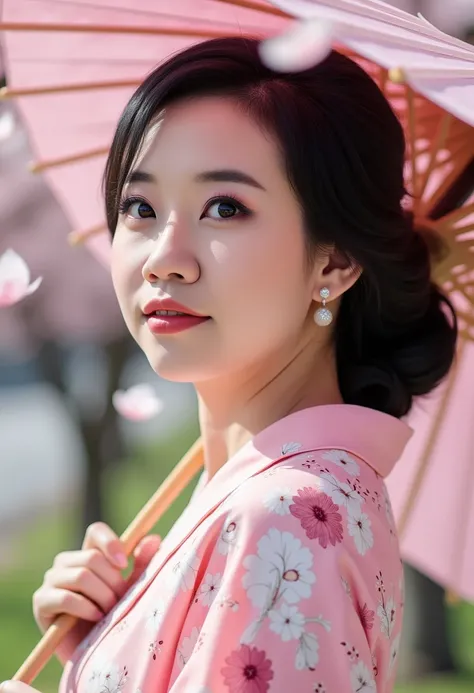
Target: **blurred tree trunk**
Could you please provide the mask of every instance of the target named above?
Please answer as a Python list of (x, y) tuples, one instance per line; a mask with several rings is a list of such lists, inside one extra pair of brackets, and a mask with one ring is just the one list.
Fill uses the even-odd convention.
[(405, 565), (406, 593), (404, 627), (401, 652), (400, 673), (402, 679), (410, 679), (427, 672), (434, 672), (451, 671), (456, 669), (450, 647), (447, 613), (444, 589), (424, 575), (409, 565)]
[(431, 664), (434, 671), (453, 671), (455, 667), (450, 649), (447, 616), (447, 608), (445, 602), (445, 592), (442, 587), (417, 571), (414, 571), (414, 581), (415, 597), (419, 603), (420, 622), (422, 626), (419, 631), (418, 648)]
[[(118, 418), (112, 403), (112, 395), (118, 387), (121, 373), (129, 352), (130, 339), (128, 335), (117, 340), (101, 346), (105, 354), (108, 373), (106, 393), (104, 393), (105, 407), (97, 416), (92, 416), (79, 405), (71, 413), (77, 421), (84, 448), (86, 465), (78, 531), (77, 545), (81, 544), (87, 525), (97, 521), (106, 521), (104, 507), (103, 471), (110, 465), (123, 456), (123, 443), (118, 425)], [(50, 340), (41, 342), (38, 354), (38, 360), (44, 379), (54, 385), (63, 395), (66, 402), (71, 399), (64, 376), (64, 369), (65, 354), (57, 342)], [(76, 404), (73, 399), (71, 404)]]
[(118, 417), (112, 402), (112, 395), (118, 389), (120, 376), (128, 355), (129, 337), (127, 336), (104, 346), (108, 371), (108, 381), (106, 397), (106, 406), (103, 415), (96, 419), (90, 420), (81, 419), (81, 430), (87, 453), (87, 463), (82, 506), (81, 537), (91, 522), (106, 521), (103, 505), (103, 473), (105, 469), (123, 456), (123, 442), (118, 425)]

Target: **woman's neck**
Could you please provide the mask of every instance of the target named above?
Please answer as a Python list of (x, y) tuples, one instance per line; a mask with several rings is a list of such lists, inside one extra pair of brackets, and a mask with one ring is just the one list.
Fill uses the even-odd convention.
[(249, 440), (273, 423), (294, 412), (313, 406), (343, 403), (338, 385), (336, 366), (333, 356), (327, 353), (316, 355), (303, 348), (285, 367), (266, 369), (266, 375), (262, 378), (262, 370), (257, 370), (258, 375), (249, 372), (196, 385), (199, 405), (199, 421), (204, 447), (206, 471), (209, 479)]

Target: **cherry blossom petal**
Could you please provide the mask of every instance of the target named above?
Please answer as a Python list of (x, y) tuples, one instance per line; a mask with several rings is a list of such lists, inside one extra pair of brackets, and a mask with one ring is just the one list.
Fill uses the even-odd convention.
[(11, 111), (7, 111), (0, 116), (0, 141), (4, 141), (8, 139), (13, 133), (15, 129), (15, 119), (13, 114)]
[(263, 63), (271, 69), (281, 72), (296, 72), (308, 69), (324, 60), (330, 52), (332, 45), (332, 25), (325, 21), (312, 19), (297, 22), (286, 32), (263, 42), (260, 47), (260, 56)]
[(25, 296), (30, 295), (36, 291), (38, 289), (42, 282), (42, 277), (39, 277), (27, 287), (25, 294)]
[(140, 384), (132, 387), (125, 391), (118, 390), (113, 395), (113, 404), (118, 413), (125, 418), (134, 421), (145, 421), (155, 416), (161, 412), (163, 408), (163, 403), (157, 396), (153, 388), (147, 384)]
[(21, 256), (11, 249), (8, 249), (0, 258), (0, 307), (4, 307), (14, 305), (37, 290), (42, 281), (42, 277), (38, 278), (30, 285), (30, 271), (28, 265)]

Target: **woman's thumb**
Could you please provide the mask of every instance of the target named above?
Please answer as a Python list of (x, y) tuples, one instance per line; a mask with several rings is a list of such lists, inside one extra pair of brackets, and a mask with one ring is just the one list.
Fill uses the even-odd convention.
[(134, 552), (134, 567), (127, 581), (128, 586), (132, 585), (142, 573), (148, 565), (160, 547), (161, 541), (161, 537), (157, 535), (148, 535), (139, 543)]

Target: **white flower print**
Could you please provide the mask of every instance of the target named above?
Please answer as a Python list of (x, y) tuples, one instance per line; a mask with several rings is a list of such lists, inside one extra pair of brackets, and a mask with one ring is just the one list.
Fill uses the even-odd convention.
[(129, 624), (127, 619), (125, 618), (118, 624), (117, 629), (117, 633), (121, 633), (128, 629)]
[(302, 670), (306, 668), (311, 669), (315, 668), (319, 660), (319, 643), (316, 635), (309, 633), (302, 633), (296, 654), (295, 663), (296, 670)]
[(351, 669), (351, 673), (350, 673), (352, 689), (353, 693), (376, 693), (376, 684), (371, 672), (361, 659)]
[(282, 455), (286, 455), (297, 452), (302, 447), (301, 443), (294, 442), (291, 442), (284, 444), (281, 449), (281, 453)]
[(264, 506), (271, 512), (281, 516), (291, 514), (289, 509), (292, 502), (293, 493), (289, 487), (278, 487), (272, 489), (264, 496), (263, 501)]
[(377, 614), (380, 620), (380, 627), (383, 634), (390, 639), (392, 635), (396, 616), (396, 607), (395, 602), (392, 596), (385, 600), (383, 594), (377, 609)]
[(267, 470), (267, 471), (262, 474), (262, 478), (269, 478), (274, 476), (277, 474), (279, 467), (273, 466)]
[(270, 610), (269, 617), (272, 622), (269, 629), (278, 634), (284, 642), (294, 639), (299, 639), (304, 632), (305, 618), (303, 614), (298, 611), (297, 607), (283, 603), (279, 610)]
[(368, 549), (373, 548), (374, 540), (370, 522), (369, 516), (359, 510), (359, 514), (348, 514), (348, 522), (347, 524), (349, 533), (354, 539), (355, 544), (359, 554), (364, 555)]
[(87, 693), (121, 693), (122, 690), (128, 678), (128, 672), (126, 667), (119, 667), (112, 661), (98, 659), (94, 661), (92, 668), (92, 673), (86, 685), (86, 689)]
[(205, 606), (210, 607), (214, 600), (221, 583), (221, 574), (219, 573), (215, 575), (208, 573), (205, 577), (204, 581), (201, 585), (197, 595), (197, 599)]
[(401, 634), (399, 633), (393, 640), (391, 645), (388, 674), (389, 678), (394, 672), (394, 669), (396, 665), (398, 657), (399, 648), (400, 644)]
[(199, 631), (197, 627), (193, 627), (190, 636), (183, 639), (179, 648), (178, 649), (178, 656), (179, 664), (182, 669), (190, 658), (197, 643), (199, 636)]
[(234, 612), (238, 611), (239, 609), (239, 602), (233, 599), (227, 595), (224, 595), (224, 596), (220, 598), (218, 602), (218, 606), (221, 608), (229, 608)]
[(288, 603), (293, 604), (311, 595), (312, 586), (316, 581), (316, 575), (312, 572), (313, 558), (312, 552), (296, 537), (289, 532), (283, 532), (272, 527), (258, 542), (258, 555), (250, 555), (245, 557), (243, 564), (248, 572), (243, 576), (242, 583), (252, 604), (260, 607), (271, 608), (272, 602), (277, 596), (283, 598)]
[(346, 452), (342, 450), (331, 450), (323, 453), (322, 455), (323, 459), (327, 460), (344, 469), (351, 476), (359, 476), (360, 472), (360, 467), (356, 460), (353, 458)]
[(218, 543), (218, 550), (220, 554), (226, 556), (229, 552), (231, 547), (236, 544), (237, 534), (237, 526), (236, 521), (228, 520), (225, 524)]
[(168, 572), (168, 583), (170, 587), (176, 585), (176, 578), (178, 578), (178, 583), (182, 590), (185, 591), (192, 589), (194, 585), (200, 561), (199, 558), (193, 549), (191, 549), (180, 556), (170, 572)]
[(352, 514), (360, 513), (361, 506), (366, 500), (354, 489), (347, 484), (338, 480), (338, 479), (328, 472), (320, 472), (321, 485), (320, 490), (326, 493), (337, 505), (346, 507), (347, 511)]
[(148, 614), (145, 623), (146, 628), (151, 635), (155, 635), (157, 634), (162, 623), (165, 611), (165, 606), (163, 601), (159, 600)]

